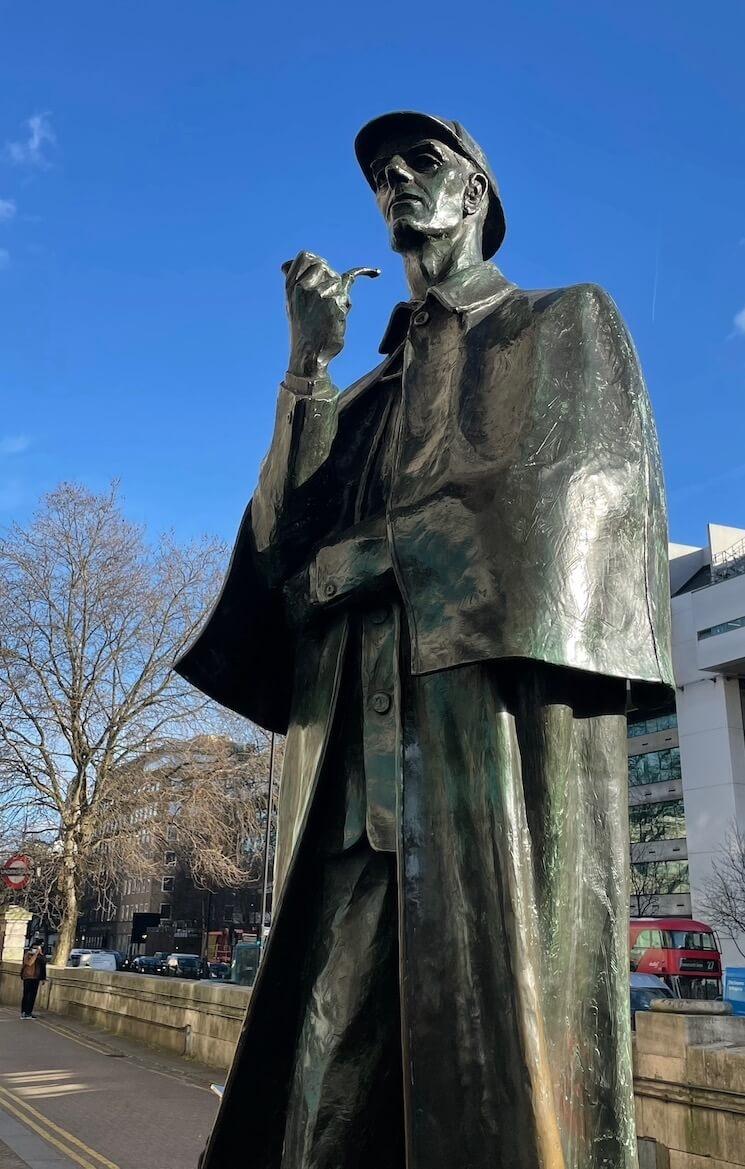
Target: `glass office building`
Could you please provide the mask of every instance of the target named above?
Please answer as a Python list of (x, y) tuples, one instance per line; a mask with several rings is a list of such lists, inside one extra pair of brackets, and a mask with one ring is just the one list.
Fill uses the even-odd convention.
[(691, 907), (685, 813), (676, 710), (672, 706), (645, 718), (631, 714), (628, 721), (629, 820), (631, 847), (631, 911), (634, 916), (691, 916)]
[[(635, 916), (690, 916), (706, 920), (706, 890), (713, 868), (734, 831), (745, 834), (745, 530), (709, 524), (706, 546), (670, 545), (673, 662), (676, 685), (675, 700), (667, 707), (642, 716), (632, 711), (628, 720), (629, 811), (632, 872), (631, 912)], [(725, 964), (743, 961), (734, 946), (723, 938)]]

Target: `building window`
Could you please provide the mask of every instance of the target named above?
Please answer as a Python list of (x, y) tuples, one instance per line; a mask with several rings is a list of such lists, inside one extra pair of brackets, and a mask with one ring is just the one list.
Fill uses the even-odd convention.
[(741, 628), (745, 628), (745, 615), (701, 630), (697, 632), (697, 636), (698, 640), (702, 640)]
[(629, 808), (629, 818), (630, 838), (632, 843), (648, 843), (656, 841), (681, 839), (686, 836), (684, 802), (681, 798), (675, 801), (636, 805)]
[(168, 850), (165, 854), (165, 862), (168, 866), (176, 863), (176, 852)]
[(680, 752), (678, 746), (667, 749), (629, 756), (628, 763), (629, 782), (631, 786), (644, 786), (660, 782), (672, 781), (681, 779), (681, 773)]
[(166, 876), (162, 878), (161, 884), (161, 888), (162, 892), (173, 892), (174, 884), (174, 876)]
[(667, 730), (677, 728), (677, 712), (672, 711), (636, 721), (632, 715), (628, 721), (627, 733), (629, 737), (641, 737)]
[(160, 915), (161, 919), (171, 919), (171, 905), (168, 903), (161, 903), (160, 908)]
[(639, 863), (632, 865), (632, 891), (636, 892), (635, 885), (637, 881), (643, 882), (647, 888), (648, 894), (661, 895), (684, 894), (690, 892), (688, 861), (652, 861)]

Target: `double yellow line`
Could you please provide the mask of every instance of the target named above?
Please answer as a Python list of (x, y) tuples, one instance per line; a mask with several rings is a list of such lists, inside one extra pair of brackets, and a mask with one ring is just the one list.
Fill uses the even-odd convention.
[(88, 1146), (82, 1141), (53, 1122), (29, 1104), (17, 1094), (4, 1086), (0, 1086), (0, 1106), (62, 1153), (71, 1161), (82, 1169), (120, 1169), (114, 1163)]

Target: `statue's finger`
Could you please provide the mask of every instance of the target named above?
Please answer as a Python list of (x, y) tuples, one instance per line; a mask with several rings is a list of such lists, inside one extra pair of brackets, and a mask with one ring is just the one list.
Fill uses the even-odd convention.
[(304, 269), (298, 277), (296, 283), (301, 285), (304, 289), (311, 289), (316, 287), (330, 275), (328, 267), (323, 260), (310, 264)]
[(322, 258), (315, 254), (308, 251), (302, 251), (291, 261), (286, 261), (282, 266), (282, 270), (285, 274), (287, 283), (289, 285), (297, 281), (302, 275), (307, 268), (314, 264), (321, 263), (325, 263)]

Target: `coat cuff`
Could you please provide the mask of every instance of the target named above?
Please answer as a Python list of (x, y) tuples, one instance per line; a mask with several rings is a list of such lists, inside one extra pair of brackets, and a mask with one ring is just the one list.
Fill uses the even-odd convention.
[(283, 387), (299, 397), (324, 398), (336, 398), (336, 390), (327, 373), (315, 378), (307, 378), (296, 375), (288, 371), (283, 380)]

